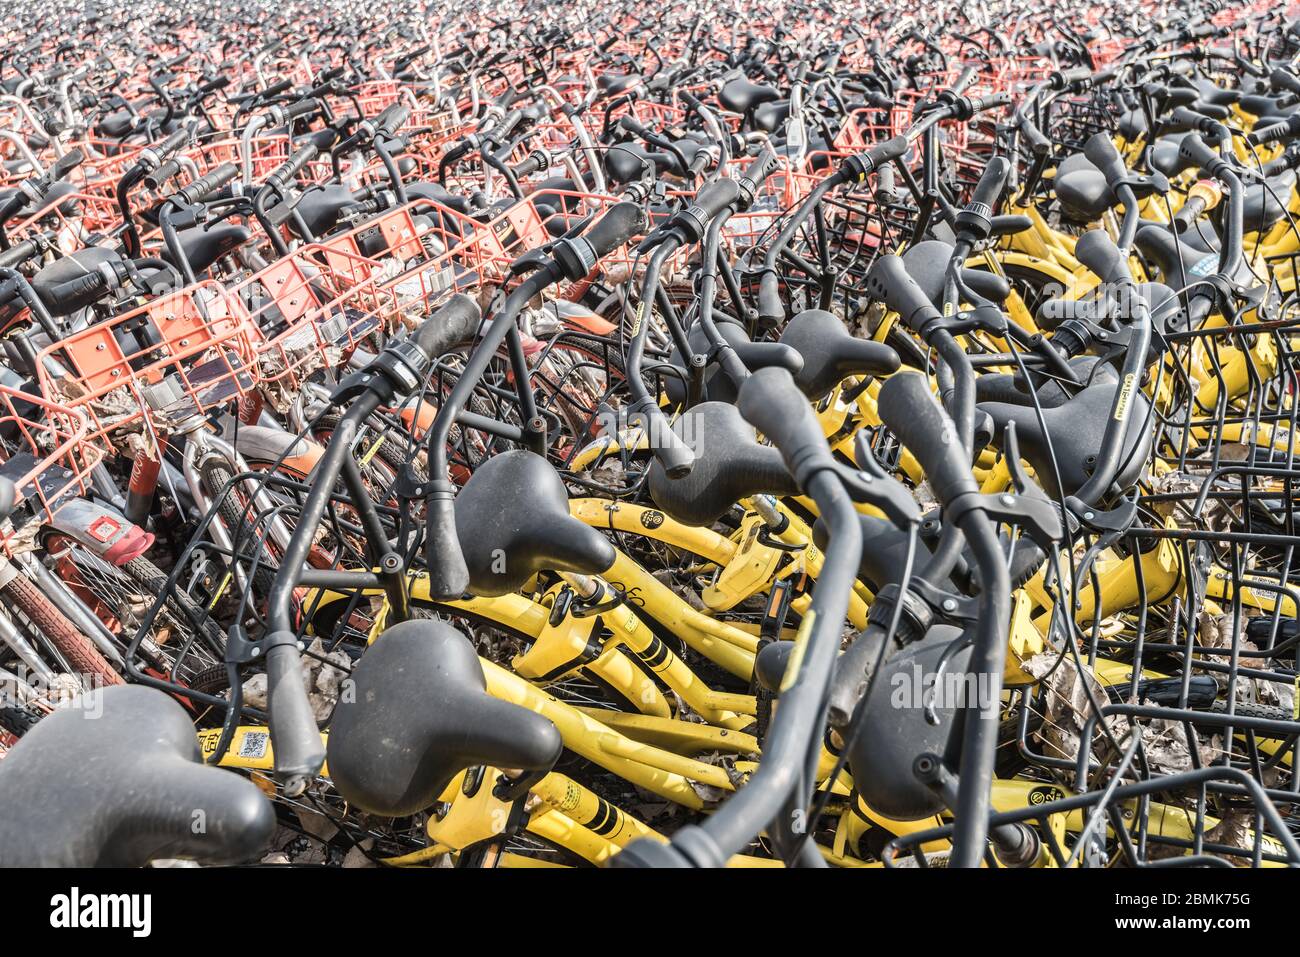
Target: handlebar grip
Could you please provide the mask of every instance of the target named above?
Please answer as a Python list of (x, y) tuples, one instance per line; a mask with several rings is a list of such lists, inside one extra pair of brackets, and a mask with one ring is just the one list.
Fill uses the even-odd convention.
[(1087, 140), (1084, 147), (1084, 154), (1089, 161), (1100, 170), (1109, 185), (1113, 186), (1128, 177), (1128, 170), (1123, 160), (1109, 134), (1105, 132), (1098, 132)]
[(701, 223), (701, 229), (712, 219), (740, 198), (740, 187), (737, 180), (721, 178), (709, 183), (697, 191), (692, 204), (682, 213), (691, 215)]
[(383, 132), (391, 136), (410, 118), (410, 106), (403, 103), (395, 103), (384, 109), (375, 120), (373, 125), (377, 132)]
[(476, 333), (481, 320), (481, 310), (475, 301), (465, 294), (458, 293), (423, 322), (413, 335), (413, 342), (431, 361), (458, 345), (470, 341)]
[(1106, 283), (1118, 283), (1128, 281), (1131, 277), (1126, 259), (1110, 237), (1103, 229), (1094, 229), (1085, 233), (1076, 243), (1075, 258)]
[(1300, 130), (1300, 116), (1293, 114), (1281, 122), (1254, 131), (1247, 135), (1246, 140), (1248, 144), (1253, 146), (1269, 144), (1277, 141), (1295, 136)]
[(776, 154), (770, 145), (766, 145), (744, 171), (742, 178), (758, 185), (762, 183), (775, 167), (777, 160)]
[(1213, 175), (1215, 170), (1223, 165), (1223, 161), (1218, 152), (1211, 147), (1196, 133), (1190, 133), (1181, 140), (1179, 147), (1179, 154), (1182, 159)]
[(870, 680), (869, 665), (879, 658), (883, 641), (886, 636), (884, 629), (870, 623), (867, 629), (856, 638), (837, 660), (828, 696), (828, 720), (832, 727), (841, 728), (848, 727)]
[(465, 594), (469, 586), (469, 575), (457, 533), (454, 500), (454, 488), (448, 481), (435, 482), (435, 488), (430, 492), (426, 504), (426, 558), (429, 580), (429, 591), (432, 598), (444, 600), (458, 599)]
[(814, 472), (835, 467), (835, 461), (810, 403), (796, 385), (788, 370), (777, 367), (767, 367), (752, 374), (741, 386), (737, 404), (742, 417), (770, 440), (779, 450), (788, 469), (805, 492), (807, 480)]
[(882, 165), (900, 159), (905, 156), (909, 147), (909, 143), (905, 136), (900, 135), (874, 145), (863, 153), (847, 157), (841, 164), (839, 171), (846, 180), (863, 182), (869, 174)]
[(297, 150), (283, 163), (267, 177), (268, 183), (272, 183), (281, 189), (288, 185), (307, 164), (317, 158), (320, 151), (314, 142), (310, 142)]
[(94, 295), (103, 289), (106, 283), (106, 277), (101, 273), (96, 271), (84, 274), (55, 286), (46, 293), (45, 297), (50, 303), (59, 304), (76, 302), (86, 297)]
[(1020, 118), (1019, 127), (1020, 132), (1033, 153), (1037, 155), (1045, 155), (1051, 151), (1052, 147), (1051, 141), (1047, 138), (1028, 116)]
[(84, 162), (85, 156), (81, 148), (75, 148), (57, 159), (46, 172), (45, 177), (49, 183), (59, 182)]
[(154, 170), (146, 174), (143, 179), (144, 184), (151, 190), (156, 191), (180, 172), (181, 166), (179, 161), (173, 158), (164, 163)]
[(878, 393), (878, 412), (882, 421), (916, 457), (938, 500), (945, 505), (961, 494), (978, 492), (978, 486), (969, 467), (967, 453), (951, 418), (936, 400), (925, 377), (916, 372), (903, 372), (887, 378)]
[(990, 110), (1008, 106), (1013, 100), (1009, 93), (1002, 92), (966, 99), (970, 116)]
[(284, 107), (283, 111), (286, 121), (291, 121), (319, 112), (321, 105), (317, 98), (306, 98)]
[(289, 797), (299, 794), (317, 774), (325, 762), (325, 751), (310, 701), (303, 682), (300, 654), (295, 643), (275, 644), (266, 655), (269, 712), (268, 721), (273, 744), (275, 774)]
[(191, 133), (190, 128), (186, 127), (175, 131), (163, 140), (153, 144), (150, 148), (159, 159), (167, 157), (188, 143)]
[(582, 238), (589, 244), (598, 260), (606, 256), (627, 242), (646, 227), (646, 214), (642, 205), (625, 200), (614, 205), (584, 233)]
[(1011, 164), (1004, 156), (994, 156), (987, 164), (971, 196), (970, 204), (988, 207), (990, 211), (996, 206), (1004, 190), (1011, 171)]
[(1292, 93), (1300, 94), (1300, 78), (1298, 78), (1285, 69), (1279, 67), (1274, 69), (1271, 73), (1269, 79), (1273, 88), (1278, 89), (1285, 90)]
[(253, 94), (253, 99), (266, 99), (274, 97), (286, 92), (292, 88), (292, 81), (288, 79), (283, 79)]
[(1054, 88), (1060, 90), (1088, 81), (1092, 76), (1092, 71), (1088, 67), (1080, 66), (1056, 72), (1050, 77), (1050, 81)]
[(1192, 195), (1175, 214), (1173, 218), (1173, 225), (1178, 233), (1184, 233), (1205, 211), (1206, 201), (1204, 197), (1197, 195)]
[(889, 309), (897, 313), (904, 325), (920, 334), (929, 322), (940, 315), (937, 309), (908, 272), (902, 258), (895, 254), (878, 256), (868, 273), (866, 287), (872, 298), (885, 302)]
[(174, 197), (187, 204), (194, 204), (210, 197), (239, 176), (239, 169), (235, 164), (227, 162), (220, 165), (176, 192)]
[(781, 298), (779, 278), (775, 272), (764, 272), (760, 279), (757, 300), (757, 310), (760, 318), (763, 322), (773, 325), (780, 323), (785, 318), (785, 308)]

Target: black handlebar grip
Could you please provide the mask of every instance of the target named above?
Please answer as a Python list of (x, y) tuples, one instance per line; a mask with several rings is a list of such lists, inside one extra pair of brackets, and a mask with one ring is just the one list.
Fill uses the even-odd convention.
[(1175, 214), (1173, 218), (1173, 225), (1178, 233), (1185, 232), (1201, 215), (1205, 211), (1206, 202), (1205, 198), (1199, 195), (1192, 195)]
[(696, 215), (703, 215), (705, 224), (739, 199), (740, 187), (736, 180), (721, 178), (708, 183), (697, 191), (690, 209), (696, 211)]
[(866, 288), (872, 298), (885, 302), (889, 309), (897, 313), (904, 325), (920, 334), (932, 320), (939, 317), (939, 311), (921, 289), (907, 270), (904, 261), (896, 254), (887, 254), (878, 257), (868, 272)]
[(1300, 131), (1300, 115), (1292, 114), (1283, 121), (1252, 132), (1245, 138), (1249, 145), (1262, 145), (1271, 143), (1294, 136)]
[(765, 146), (762, 150), (751, 162), (738, 181), (741, 194), (739, 208), (744, 209), (751, 205), (758, 190), (766, 180), (771, 171), (775, 167), (777, 158), (774, 150), (769, 146)]
[(81, 301), (87, 297), (92, 297), (103, 289), (106, 284), (106, 277), (100, 272), (96, 271), (84, 274), (76, 278), (59, 284), (48, 291), (45, 296), (51, 304), (60, 305), (75, 303)]
[(1286, 90), (1293, 93), (1300, 94), (1300, 78), (1298, 78), (1288, 71), (1281, 68), (1275, 68), (1270, 75), (1270, 82), (1274, 89)]
[(1216, 122), (1213, 119), (1188, 106), (1178, 106), (1169, 114), (1168, 123), (1170, 127), (1181, 127), (1192, 130), (1203, 131), (1208, 128), (1208, 124)]
[(938, 500), (945, 505), (961, 494), (978, 493), (978, 486), (969, 467), (969, 458), (952, 420), (936, 399), (925, 376), (914, 372), (903, 372), (887, 378), (878, 393), (877, 409), (882, 421), (915, 456)]
[(1004, 156), (994, 156), (986, 165), (985, 169), (972, 194), (970, 204), (988, 207), (990, 211), (997, 205), (1004, 190), (1011, 171), (1011, 164)]
[(289, 644), (274, 644), (265, 656), (268, 685), (269, 726), (273, 742), (275, 774), (291, 796), (301, 792), (320, 770), (325, 760), (325, 750), (312, 707), (303, 683), (301, 658), (295, 643)]
[(1196, 133), (1190, 133), (1181, 140), (1179, 147), (1179, 156), (1186, 161), (1204, 170), (1211, 175), (1224, 165), (1224, 161), (1216, 150), (1211, 147)]
[(292, 88), (292, 81), (288, 79), (278, 81), (265, 89), (255, 92), (254, 99), (268, 99), (279, 95), (288, 91)]
[(383, 110), (372, 124), (377, 132), (383, 132), (391, 136), (410, 118), (410, 106), (403, 103), (394, 103)]
[(1052, 147), (1051, 141), (1047, 138), (1027, 115), (1019, 121), (1019, 130), (1032, 152), (1037, 155), (1046, 155), (1051, 151)]
[(164, 139), (154, 144), (150, 148), (159, 159), (163, 159), (178, 150), (189, 142), (191, 130), (187, 127), (175, 131)]
[(1110, 135), (1105, 132), (1098, 132), (1087, 140), (1084, 147), (1084, 154), (1089, 161), (1100, 170), (1107, 182), (1112, 187), (1128, 177), (1128, 170)]
[(1063, 90), (1069, 87), (1086, 82), (1092, 77), (1092, 71), (1087, 67), (1079, 66), (1056, 72), (1050, 78), (1051, 85), (1058, 90)]
[(1085, 233), (1076, 241), (1075, 258), (1105, 283), (1117, 283), (1124, 282), (1131, 278), (1126, 259), (1107, 233), (1101, 229), (1094, 229)]
[(741, 386), (737, 404), (742, 417), (773, 442), (782, 455), (784, 462), (802, 490), (807, 491), (807, 480), (815, 472), (835, 467), (835, 461), (818, 420), (808, 400), (798, 388), (788, 370), (777, 367), (768, 367), (754, 372)]
[(60, 181), (83, 163), (85, 156), (80, 148), (76, 148), (58, 158), (47, 171), (45, 178), (51, 183)]
[(973, 97), (966, 100), (970, 116), (990, 110), (1008, 106), (1013, 100), (1009, 93), (1002, 92), (978, 97)]
[(645, 228), (647, 220), (645, 209), (639, 204), (627, 200), (614, 205), (582, 236), (591, 247), (598, 261), (626, 243)]
[(869, 173), (881, 166), (904, 157), (908, 151), (909, 143), (906, 137), (901, 135), (874, 145), (863, 153), (847, 157), (841, 164), (839, 171), (845, 180), (860, 182), (864, 181)]
[(481, 320), (481, 311), (475, 301), (465, 294), (458, 293), (423, 322), (413, 335), (413, 343), (432, 361), (458, 345), (473, 341)]
[(268, 183), (272, 183), (281, 189), (288, 185), (307, 164), (317, 158), (320, 151), (314, 142), (309, 142), (296, 151), (283, 163), (267, 177)]
[(176, 192), (175, 196), (183, 203), (194, 204), (210, 197), (239, 176), (239, 168), (233, 163), (227, 162), (221, 164)]
[(321, 106), (320, 101), (315, 98), (306, 98), (283, 108), (286, 121), (290, 121), (313, 114), (319, 111)]
[(180, 162), (172, 158), (144, 176), (143, 181), (147, 188), (156, 191), (180, 172), (181, 166)]

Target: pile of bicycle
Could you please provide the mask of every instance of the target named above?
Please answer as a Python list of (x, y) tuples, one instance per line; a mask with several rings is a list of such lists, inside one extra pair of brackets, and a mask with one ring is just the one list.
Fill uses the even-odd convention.
[(0, 79), (0, 864), (282, 863), (351, 866), (1264, 867), (1300, 865), (1300, 530), (1300, 192), (1300, 21), (1275, 3), (1069, 1), (1040, 16), (1006, 0), (634, 4), (524, 0), (243, 3), (38, 0), (6, 8)]

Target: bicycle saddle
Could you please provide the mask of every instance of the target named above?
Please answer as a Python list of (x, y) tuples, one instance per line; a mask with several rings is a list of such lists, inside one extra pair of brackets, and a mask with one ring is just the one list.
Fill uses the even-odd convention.
[[(976, 402), (1001, 402), (1019, 405), (1032, 406), (1033, 400), (1018, 373), (983, 374), (976, 379)], [(1097, 356), (1083, 355), (1067, 361), (1080, 381), (1087, 382), (1092, 375), (1109, 375), (1113, 380), (1114, 370), (1110, 364), (1100, 364)], [(1070, 399), (1072, 394), (1064, 389), (1058, 379), (1048, 378), (1040, 384), (1037, 390), (1038, 403), (1045, 408), (1057, 407)]]
[(652, 152), (639, 144), (627, 142), (610, 147), (605, 154), (604, 160), (606, 170), (609, 176), (619, 183), (626, 183), (639, 179), (647, 169), (652, 169), (657, 173), (672, 170), (680, 172), (680, 163), (669, 152)]
[[(856, 734), (847, 758), (856, 790), (870, 808), (891, 819), (905, 821), (926, 818), (944, 809), (936, 794), (916, 778), (912, 768), (917, 757), (926, 752), (943, 755), (959, 706), (979, 706), (979, 677), (966, 672), (971, 650), (964, 648), (943, 659), (952, 644), (962, 638), (962, 629), (947, 625), (934, 625), (923, 639), (884, 663), (867, 697), (860, 705), (852, 721), (866, 723), (861, 733)], [(932, 701), (939, 721), (935, 726), (926, 721), (926, 704)], [(898, 706), (897, 697), (902, 692), (909, 692), (905, 706)]]
[(340, 700), (333, 713), (327, 747), (328, 769), (334, 785), (346, 800), (365, 811), (387, 817), (401, 817), (417, 813), (435, 801), (455, 775), (470, 767), (485, 765), (506, 769), (549, 770), (562, 752), (562, 737), (550, 720), (520, 706), (492, 697), (487, 691), (482, 666), (470, 641), (448, 623), (422, 618), (400, 623), (385, 630), (350, 672), (355, 694)]
[(602, 534), (569, 514), (567, 489), (553, 467), (542, 457), (526, 450), (511, 450), (494, 456), (477, 468), (455, 499), (456, 526), (470, 579), (470, 593), (480, 596), (499, 596), (514, 592), (540, 571), (567, 571), (598, 575), (614, 563), (616, 550)]
[[(907, 270), (924, 294), (937, 306), (942, 306), (945, 275), (954, 251), (954, 245), (941, 240), (926, 240), (909, 247), (901, 256)], [(962, 267), (961, 280), (976, 294), (996, 304), (1003, 303), (1010, 293), (1010, 285), (1006, 280), (987, 271)]]
[[(355, 202), (354, 194), (347, 186), (336, 184), (331, 185), (313, 186), (303, 192), (295, 207), (313, 236), (319, 237), (332, 230), (338, 223), (342, 211), (348, 206)], [(291, 230), (296, 228), (296, 220), (291, 216), (287, 221)]]
[(773, 133), (782, 127), (790, 115), (791, 107), (791, 101), (787, 99), (781, 99), (764, 103), (754, 110), (753, 118), (755, 127), (769, 133)]
[[(1096, 323), (1104, 320), (1107, 303), (1099, 288), (1091, 291), (1086, 297), (1079, 299), (1060, 298), (1044, 300), (1035, 311), (1035, 320), (1041, 329), (1055, 330), (1064, 322), (1071, 319), (1082, 319)], [(1136, 293), (1146, 304), (1150, 312), (1154, 328), (1162, 332), (1186, 328), (1186, 314), (1182, 309), (1177, 295), (1165, 283), (1140, 283), (1135, 286)]]
[(256, 786), (237, 774), (203, 764), (193, 725), (182, 706), (159, 690), (123, 684), (86, 693), (78, 707), (58, 710), (38, 722), (0, 763), (0, 797), (5, 809), (0, 818), (0, 859), (8, 866), (80, 867), (93, 866), (138, 867), (158, 858), (194, 859), (211, 864), (236, 864), (256, 858), (268, 843), (276, 819), (270, 803)]
[(1063, 216), (1076, 223), (1087, 223), (1098, 219), (1118, 201), (1101, 171), (1089, 161), (1082, 152), (1066, 157), (1058, 166), (1053, 183)]
[(718, 95), (718, 100), (725, 109), (731, 112), (745, 114), (751, 109), (760, 105), (781, 99), (781, 94), (774, 86), (753, 83), (744, 78), (737, 78), (725, 83)]
[(833, 314), (819, 309), (810, 309), (799, 313), (790, 320), (782, 334), (780, 342), (795, 349), (803, 359), (803, 366), (795, 376), (796, 385), (810, 398), (818, 398), (831, 390), (844, 378), (854, 375), (886, 376), (898, 370), (900, 363), (899, 355), (888, 345), (853, 336)]
[[(1071, 399), (1055, 407), (1041, 410), (1047, 432), (1040, 426), (1037, 411), (1030, 406), (994, 402), (977, 405), (992, 417), (996, 431), (996, 441), (1001, 442), (1007, 421), (1015, 421), (1021, 454), (1034, 468), (1038, 481), (1052, 498), (1075, 494), (1088, 480), (1110, 418), (1115, 391), (1121, 384), (1113, 379), (1097, 377)], [(1138, 479), (1153, 439), (1152, 429), (1143, 425), (1149, 410), (1148, 400), (1135, 383), (1130, 390), (1129, 426), (1122, 447), (1121, 461), (1125, 464), (1111, 487), (1126, 490)], [(1049, 438), (1064, 489), (1058, 487), (1049, 450)]]
[(116, 252), (102, 247), (91, 246), (58, 259), (40, 269), (31, 280), (31, 286), (46, 307), (53, 315), (60, 316), (69, 315), (95, 302), (102, 292), (93, 290), (79, 296), (55, 299), (53, 292), (59, 286), (96, 271), (101, 264), (120, 261), (121, 257)]
[[(719, 321), (714, 324), (721, 338), (736, 354), (741, 363), (752, 372), (770, 366), (781, 366), (797, 376), (803, 360), (793, 347), (786, 344), (766, 341), (752, 342), (743, 328), (735, 322)], [(705, 390), (708, 400), (735, 403), (739, 388), (717, 363), (711, 363), (705, 371)], [(687, 333), (688, 342), (694, 353), (707, 356), (712, 352), (712, 345), (702, 326), (696, 322)], [(686, 400), (685, 383), (679, 377), (666, 377), (665, 390), (673, 404), (680, 404)], [(670, 363), (685, 371), (686, 365), (675, 346), (669, 357)]]
[[(863, 547), (859, 562), (858, 578), (867, 584), (875, 593), (888, 584), (896, 584), (901, 581), (906, 564), (909, 534), (888, 520), (860, 513), (859, 520), (863, 538)], [(931, 549), (922, 536), (918, 534), (913, 561), (913, 574), (925, 568), (933, 554)], [(829, 545), (829, 535), (823, 519), (819, 517), (813, 525), (813, 543), (823, 550)]]
[(642, 80), (642, 76), (636, 72), (629, 74), (602, 74), (597, 79), (597, 85), (606, 97), (615, 97), (630, 89)]
[(1296, 171), (1286, 170), (1275, 176), (1267, 178), (1265, 182), (1253, 182), (1245, 187), (1242, 203), (1243, 233), (1257, 232), (1271, 228), (1284, 218), (1287, 203), (1296, 185)]
[(110, 139), (119, 139), (127, 134), (133, 126), (135, 119), (130, 112), (124, 109), (110, 113), (97, 122), (96, 130), (102, 137)]
[[(227, 222), (220, 222), (208, 228), (199, 226), (179, 231), (177, 237), (187, 259), (196, 275), (204, 272), (222, 257), (241, 246), (251, 238), (252, 233), (246, 226)], [(160, 257), (174, 266), (179, 264), (172, 262), (169, 250), (164, 249)]]
[(753, 427), (743, 419), (735, 405), (710, 400), (692, 407), (673, 423), (674, 434), (696, 454), (696, 460), (691, 472), (681, 479), (670, 479), (657, 459), (650, 465), (649, 490), (656, 504), (671, 517), (688, 525), (705, 526), (713, 524), (740, 499), (757, 494), (790, 495), (798, 490), (777, 449), (758, 444)]

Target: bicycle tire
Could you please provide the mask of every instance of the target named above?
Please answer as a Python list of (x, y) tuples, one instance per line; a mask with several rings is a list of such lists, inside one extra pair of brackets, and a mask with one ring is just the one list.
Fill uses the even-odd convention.
[(35, 584), (27, 578), (19, 576), (0, 588), (0, 597), (24, 615), (51, 643), (75, 672), (109, 685), (124, 684), (123, 679), (93, 643), (77, 629)]

